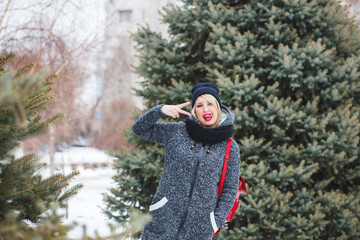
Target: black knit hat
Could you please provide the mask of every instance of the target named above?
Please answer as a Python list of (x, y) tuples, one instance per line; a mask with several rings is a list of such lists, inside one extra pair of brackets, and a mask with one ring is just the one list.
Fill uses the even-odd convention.
[(219, 95), (219, 90), (216, 85), (210, 82), (202, 82), (194, 85), (192, 89), (192, 107), (194, 107), (195, 102), (198, 97), (204, 94), (210, 94), (216, 98), (220, 106), (221, 106), (221, 102), (218, 93)]

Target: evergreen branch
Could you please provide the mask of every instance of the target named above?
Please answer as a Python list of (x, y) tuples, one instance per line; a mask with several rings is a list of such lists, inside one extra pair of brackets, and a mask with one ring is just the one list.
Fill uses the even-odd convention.
[(33, 171), (31, 172), (34, 173), (45, 166), (46, 166), (46, 163), (42, 163), (40, 162), (41, 160), (40, 158), (36, 157), (30, 161), (29, 162), (29, 167), (30, 165), (29, 171)]
[(30, 187), (21, 191), (16, 192), (10, 195), (10, 196), (14, 196), (22, 193), (25, 192), (29, 191), (33, 189), (33, 187)]
[(5, 104), (9, 104), (19, 102), (21, 102), (21, 100), (24, 96), (28, 96), (31, 90), (38, 87), (40, 83), (40, 79), (46, 74), (46, 70), (40, 70), (35, 76), (27, 75), (22, 78), (17, 77), (15, 71), (7, 71), (2, 74), (1, 73), (0, 84), (1, 93), (0, 98), (0, 102)]
[(20, 124), (24, 123), (25, 122), (25, 118), (22, 108), (21, 108), (19, 103), (18, 102), (14, 102), (16, 103), (13, 103), (13, 108), (15, 113), (18, 118)]
[[(13, 209), (19, 213), (17, 218), (21, 221), (28, 220), (35, 223), (43, 217), (40, 215), (48, 210), (50, 202), (54, 201), (58, 198), (65, 187), (69, 185), (68, 181), (72, 176), (64, 177), (60, 174), (51, 177), (44, 180), (40, 175), (34, 173), (47, 164), (40, 163), (40, 158), (35, 158), (35, 154), (30, 154), (16, 160), (11, 151), (23, 140), (30, 136), (33, 136), (48, 129), (50, 125), (63, 117), (63, 114), (57, 114), (43, 122), (40, 122), (41, 118), (40, 112), (47, 108), (49, 101), (54, 97), (47, 95), (52, 89), (53, 79), (58, 75), (54, 74), (46, 77), (47, 71), (41, 70), (33, 76), (24, 74), (30, 68), (35, 69), (34, 65), (29, 64), (17, 71), (6, 71), (0, 67), (0, 123), (0, 159), (5, 159), (5, 164), (1, 164), (0, 177), (1, 184), (0, 191), (0, 220), (5, 214)], [(2, 66), (11, 59), (12, 55), (8, 55), (0, 59)], [(27, 125), (24, 127), (17, 124), (16, 116), (22, 121), (28, 120)], [(40, 202), (44, 204), (40, 209), (36, 204)], [(74, 195), (76, 192), (70, 192), (64, 191), (68, 194)]]
[(30, 126), (30, 122), (27, 128), (22, 131), (27, 132), (31, 129), (37, 126), (35, 125), (38, 124), (39, 120), (40, 122), (41, 116), (37, 116), (36, 118), (32, 120), (32, 124)]
[(19, 77), (28, 69), (33, 67), (33, 63), (30, 63), (28, 64), (19, 70), (17, 72), (15, 76), (18, 77)]
[(63, 202), (68, 199), (72, 197), (77, 194), (79, 189), (83, 188), (83, 185), (82, 184), (78, 184), (74, 186), (70, 189), (66, 191), (67, 192), (63, 194), (58, 200), (59, 202)]
[(65, 176), (64, 177), (62, 182), (66, 182), (72, 179), (76, 176), (80, 174), (80, 172), (76, 171), (73, 172)]
[[(28, 177), (27, 176), (23, 176), (23, 178), (27, 181), (29, 185), (32, 185), (32, 183)], [(32, 188), (33, 190), (33, 187)]]
[[(32, 108), (26, 111), (26, 116), (29, 117), (34, 116), (34, 112), (36, 114), (41, 111), (43, 111), (48, 108), (49, 101), (53, 99), (53, 97), (52, 96), (48, 97), (44, 96), (45, 97), (39, 97), (41, 98), (34, 102), (36, 103), (28, 103), (27, 106), (23, 106), (27, 108), (32, 106), (35, 106)], [(49, 97), (50, 99), (50, 100), (48, 99)], [(36, 106), (33, 105), (38, 105)]]
[(5, 56), (0, 58), (0, 66), (1, 68), (13, 58), (15, 57), (15, 54), (14, 53), (10, 53)]
[(36, 156), (34, 155), (36, 154), (31, 154), (27, 156), (22, 160), (17, 162), (8, 168), (9, 169), (10, 169), (21, 163), (22, 163)]
[(44, 96), (47, 92), (42, 92), (33, 97), (25, 101), (23, 105), (24, 105), (33, 101), (40, 98), (40, 97)]
[(62, 175), (61, 174), (57, 174), (53, 176), (49, 178), (50, 179), (44, 182), (40, 185), (36, 187), (35, 186), (35, 190), (38, 190), (42, 187), (49, 184), (49, 183), (53, 182), (58, 179), (61, 178)]
[[(45, 82), (50, 83), (50, 81), (58, 77), (59, 76), (55, 73), (53, 74), (49, 75), (51, 76), (46, 77)], [(52, 81), (51, 85), (53, 83)]]
[[(39, 113), (37, 111), (33, 111), (31, 112), (27, 112), (27, 118), (30, 118), (37, 115)], [(45, 107), (41, 110), (45, 110), (48, 108), (46, 107)], [(41, 117), (41, 115), (39, 119), (40, 121)], [(35, 120), (34, 122), (36, 122)]]
[[(75, 171), (73, 172), (61, 179), (60, 186), (60, 187), (55, 190), (59, 191), (63, 189), (69, 185), (68, 181), (72, 179), (80, 173), (77, 171)], [(76, 185), (75, 188), (82, 187), (81, 183), (80, 185)], [(67, 193), (69, 192), (68, 190)]]
[(61, 190), (62, 190), (68, 186), (69, 186), (69, 183), (65, 183), (67, 182), (59, 184), (61, 186), (59, 187), (58, 187), (54, 190), (57, 191), (61, 192)]
[(53, 98), (54, 97), (48, 97), (44, 100), (40, 101), (40, 102), (25, 109), (27, 111), (32, 109), (44, 103), (51, 101)]
[[(25, 178), (30, 185), (32, 185), (32, 181), (29, 180), (26, 175), (22, 175), (21, 178), (17, 179), (19, 177), (17, 173), (20, 171), (17, 171), (13, 173), (8, 177), (7, 181), (5, 181), (1, 184), (5, 185), (11, 183), (12, 180), (15, 180), (12, 183), (12, 185), (14, 185), (21, 182), (22, 184), (23, 180), (22, 178)], [(35, 154), (33, 154), (29, 155), (22, 160), (17, 162), (13, 165), (7, 168), (6, 167), (6, 172), (7, 171), (14, 167), (14, 166), (24, 162), (29, 162), (31, 158), (28, 157), (32, 157), (34, 156), (30, 156)], [(35, 161), (35, 164), (38, 160), (39, 161), (39, 159)], [(44, 166), (39, 166), (39, 168), (43, 167)], [(33, 170), (35, 168), (34, 166)]]
[(7, 129), (0, 127), (0, 130), (5, 132), (9, 132), (9, 129)]
[(51, 121), (46, 124), (45, 126), (38, 130), (32, 133), (35, 134), (36, 134), (40, 132), (45, 130), (45, 129), (49, 128), (49, 124), (50, 125), (62, 118), (63, 118), (64, 115), (62, 114), (58, 114), (56, 118), (55, 118)]

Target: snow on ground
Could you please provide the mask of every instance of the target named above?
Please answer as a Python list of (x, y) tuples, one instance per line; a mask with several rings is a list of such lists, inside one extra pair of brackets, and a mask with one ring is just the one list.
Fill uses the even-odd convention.
[[(103, 201), (103, 193), (109, 193), (108, 189), (115, 186), (112, 177), (116, 174), (115, 170), (111, 168), (112, 157), (107, 154), (103, 151), (94, 148), (82, 147), (71, 147), (60, 152), (56, 152), (54, 157), (57, 171), (67, 174), (76, 169), (80, 174), (71, 182), (70, 187), (81, 182), (84, 186), (77, 195), (72, 198), (69, 202), (69, 206), (66, 212), (59, 212), (64, 215), (64, 224), (70, 224), (77, 221), (77, 226), (68, 233), (68, 237), (72, 239), (81, 239), (83, 235), (83, 225), (86, 225), (86, 232), (88, 236), (95, 237), (95, 232), (104, 237), (110, 235), (109, 223), (116, 225), (116, 223), (108, 219), (106, 215), (102, 212), (102, 208), (105, 208), (105, 204)], [(49, 164), (49, 155), (44, 154), (42, 159)], [(45, 169), (44, 175), (49, 175), (50, 169)]]

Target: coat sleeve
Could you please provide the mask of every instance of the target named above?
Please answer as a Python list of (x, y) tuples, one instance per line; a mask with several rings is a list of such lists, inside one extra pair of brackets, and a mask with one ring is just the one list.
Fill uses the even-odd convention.
[(240, 172), (240, 153), (238, 145), (234, 140), (232, 143), (229, 162), (225, 179), (221, 196), (220, 195), (219, 201), (216, 208), (214, 213), (216, 222), (219, 227), (224, 225), (226, 218), (232, 207), (235, 201), (236, 196), (238, 188)]
[(156, 105), (148, 111), (139, 117), (135, 122), (132, 127), (133, 133), (139, 137), (145, 140), (159, 144), (164, 146), (170, 133), (172, 132), (171, 129), (173, 124), (169, 123), (155, 123), (162, 117), (166, 116), (161, 110), (162, 105)]

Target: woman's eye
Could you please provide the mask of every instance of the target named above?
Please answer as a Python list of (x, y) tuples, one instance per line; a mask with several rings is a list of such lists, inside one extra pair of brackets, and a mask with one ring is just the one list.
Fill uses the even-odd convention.
[(198, 108), (203, 106), (201, 105), (197, 105)]
[(210, 102), (208, 102), (208, 105), (214, 105)]

